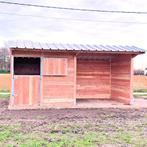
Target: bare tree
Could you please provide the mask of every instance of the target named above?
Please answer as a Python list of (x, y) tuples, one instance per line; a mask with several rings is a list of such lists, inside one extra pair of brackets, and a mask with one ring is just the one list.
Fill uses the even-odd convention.
[(6, 72), (10, 71), (10, 56), (9, 52), (7, 48), (1, 48), (0, 51), (0, 71), (2, 71)]

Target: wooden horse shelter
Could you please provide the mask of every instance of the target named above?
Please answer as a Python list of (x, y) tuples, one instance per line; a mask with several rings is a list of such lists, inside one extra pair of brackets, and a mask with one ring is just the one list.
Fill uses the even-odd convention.
[(129, 104), (133, 101), (132, 88), (133, 64), (132, 60), (136, 55), (144, 53), (144, 50), (134, 46), (120, 46), (111, 45), (113, 46), (105, 45), (106, 46), (100, 45), (66, 44), (59, 44), (39, 43), (28, 41), (9, 41), (8, 46), (11, 51), (11, 92), (11, 96), (9, 105), (9, 109), (18, 109), (51, 108), (72, 108), (76, 106), (79, 101), (81, 102), (85, 100), (112, 100), (121, 102), (125, 104)]

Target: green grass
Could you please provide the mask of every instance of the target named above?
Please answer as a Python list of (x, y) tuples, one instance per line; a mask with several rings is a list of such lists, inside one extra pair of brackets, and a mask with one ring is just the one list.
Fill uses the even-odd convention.
[[(132, 147), (137, 147), (146, 146), (147, 142), (146, 137), (140, 135), (142, 135), (143, 134), (142, 129), (137, 128), (137, 129), (133, 131), (129, 130), (126, 130), (126, 128), (119, 128), (112, 132), (106, 131), (100, 131), (92, 130), (86, 131), (85, 129), (87, 128), (82, 128), (85, 130), (82, 132), (76, 132), (76, 133), (73, 131), (74, 125), (73, 123), (65, 132), (65, 129), (68, 124), (64, 124), (64, 125), (57, 124), (50, 126), (51, 125), (47, 123), (45, 127), (49, 127), (51, 129), (49, 132), (37, 131), (33, 130), (28, 133), (23, 131), (22, 125), (20, 124), (15, 124), (17, 125), (1, 126), (0, 127), (0, 146), (4, 146), (9, 147), (13, 146), (26, 147), (78, 147), (95, 147), (101, 145), (106, 145), (104, 144), (110, 145), (112, 144), (117, 146), (119, 144), (125, 145), (129, 145)], [(102, 123), (100, 127), (110, 130), (109, 129), (113, 126), (109, 125), (105, 125), (104, 127)], [(57, 128), (61, 130), (53, 130)], [(82, 124), (78, 124), (79, 126)], [(93, 127), (92, 125), (91, 123), (91, 127)]]
[(147, 99), (147, 94), (133, 94), (134, 98), (140, 98)]
[(136, 92), (147, 93), (147, 89), (134, 89), (133, 92)]
[(6, 74), (10, 73), (10, 71), (0, 70), (0, 74)]
[(6, 93), (10, 92), (10, 90), (4, 89), (0, 89), (0, 94), (1, 92), (4, 93), (5, 92)]
[(0, 99), (9, 99), (10, 97), (10, 90), (2, 89), (0, 91)]
[(7, 94), (1, 94), (0, 92), (0, 99), (9, 99), (10, 98), (10, 94), (9, 93)]
[[(146, 98), (147, 100), (147, 96), (146, 92), (147, 94), (147, 89), (136, 89), (132, 92), (134, 92), (133, 95), (135, 98)], [(140, 94), (137, 94), (138, 93)]]

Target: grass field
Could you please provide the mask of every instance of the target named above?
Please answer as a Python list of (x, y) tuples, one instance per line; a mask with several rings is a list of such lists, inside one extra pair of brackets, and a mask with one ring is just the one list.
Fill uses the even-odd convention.
[(9, 99), (10, 97), (10, 91), (8, 90), (0, 90), (0, 99)]
[(75, 123), (70, 122), (58, 123), (59, 122), (53, 123), (46, 123), (44, 122), (39, 125), (35, 126), (33, 126), (29, 123), (25, 126), (21, 123), (17, 123), (14, 125), (1, 125), (0, 138), (1, 146), (6, 146), (11, 147), (9, 146), (31, 147), (40, 147), (44, 146), (53, 147), (83, 147), (87, 146), (90, 147), (106, 145), (109, 147), (114, 146), (118, 147), (119, 146), (143, 147), (147, 146), (147, 139), (146, 135), (144, 131), (145, 127), (147, 124), (145, 122), (141, 124), (137, 124), (136, 121), (134, 125), (128, 123), (128, 125), (120, 126), (117, 124), (113, 124), (111, 121), (111, 124), (91, 123), (81, 123), (79, 122), (75, 124)]
[(134, 98), (142, 98), (147, 99), (147, 94), (133, 94)]
[(147, 89), (135, 89), (133, 94), (134, 98), (142, 98), (147, 99)]
[(9, 111), (7, 108), (8, 102), (8, 98), (0, 100), (0, 146), (5, 147), (94, 147), (98, 146), (103, 147), (143, 147), (147, 146), (147, 109), (99, 109), (65, 109), (59, 110), (55, 109), (43, 110), (27, 110)]
[(0, 92), (0, 99), (9, 99), (10, 95), (11, 94), (1, 94)]

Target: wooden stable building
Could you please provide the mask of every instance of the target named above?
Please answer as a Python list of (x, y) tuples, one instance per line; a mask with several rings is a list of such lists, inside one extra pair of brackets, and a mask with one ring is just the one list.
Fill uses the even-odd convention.
[(48, 108), (72, 108), (76, 107), (77, 103), (86, 100), (99, 100), (104, 99), (117, 101), (121, 102), (125, 104), (129, 104), (133, 101), (132, 89), (132, 85), (133, 67), (132, 60), (135, 56), (139, 54), (144, 53), (144, 50), (134, 46), (119, 46), (111, 45), (113, 46), (93, 45), (71, 44), (59, 44), (37, 43), (26, 41), (18, 41), (16, 42), (8, 42), (8, 45), (11, 51), (11, 82), (12, 80), (11, 96), (9, 106), (10, 109), (21, 109)]

